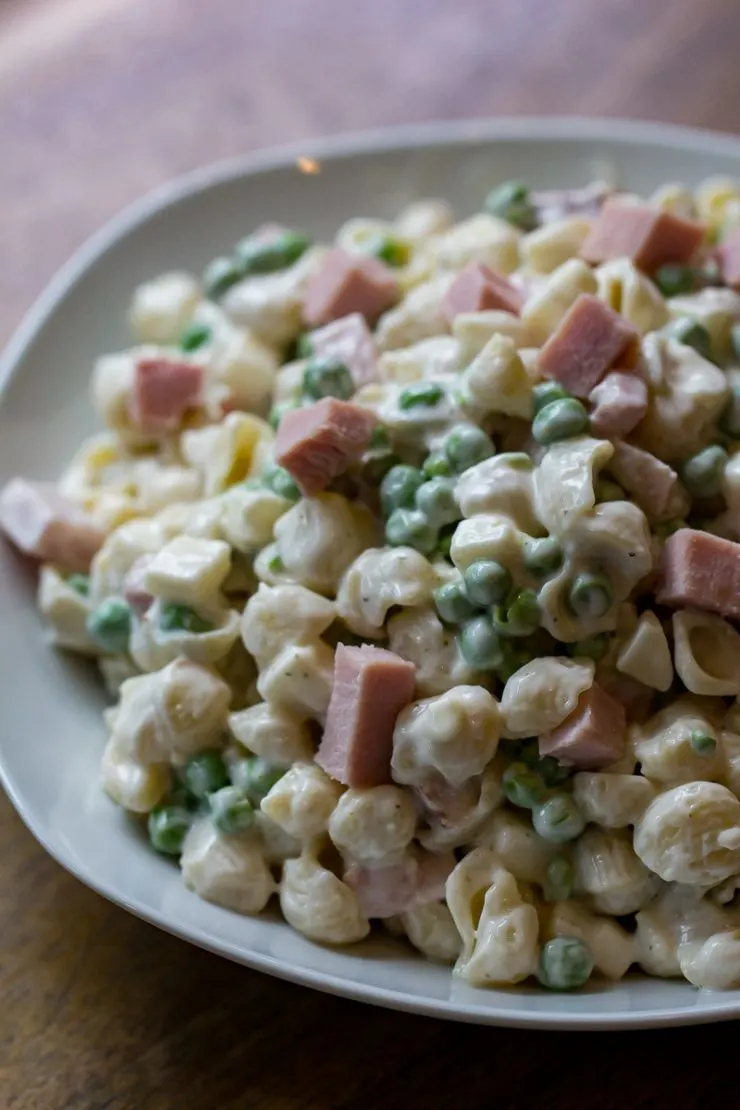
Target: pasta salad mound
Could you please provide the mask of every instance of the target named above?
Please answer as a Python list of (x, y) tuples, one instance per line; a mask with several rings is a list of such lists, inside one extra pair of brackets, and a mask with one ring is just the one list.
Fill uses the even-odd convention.
[(57, 645), (95, 660), (111, 696), (100, 775), (107, 794), (146, 830), (153, 850), (172, 859), (195, 894), (238, 913), (257, 914), (276, 896), (286, 922), (316, 943), (339, 945), (362, 940), (376, 921), (477, 987), (535, 981), (552, 990), (576, 990), (595, 978), (618, 981), (631, 968), (717, 990), (740, 986), (740, 183), (713, 177), (692, 190), (670, 183), (644, 199), (601, 183), (540, 193), (514, 181), (494, 187), (477, 214), (459, 220), (442, 200), (418, 200), (392, 220), (352, 218), (328, 245), (278, 224), (260, 226), (197, 276), (168, 272), (136, 289), (129, 312), (134, 346), (97, 360), (91, 390), (104, 430), (84, 442), (57, 484), (15, 477), (0, 493), (0, 526), (10, 541), (40, 564), (38, 603)]

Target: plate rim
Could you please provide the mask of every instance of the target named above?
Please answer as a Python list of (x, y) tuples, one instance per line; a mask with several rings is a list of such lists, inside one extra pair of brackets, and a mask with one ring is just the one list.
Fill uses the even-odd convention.
[[(327, 161), (376, 152), (512, 140), (527, 143), (548, 141), (617, 142), (641, 146), (675, 147), (696, 152), (740, 155), (740, 136), (709, 129), (622, 118), (527, 115), (431, 122), (342, 133), (322, 138), (310, 138), (214, 161), (171, 178), (124, 207), (82, 243), (52, 277), (22, 317), (0, 355), (0, 401), (39, 332), (90, 267), (145, 221), (180, 201), (237, 179), (288, 168), (302, 156)], [(63, 843), (46, 835), (31, 806), (26, 804), (7, 769), (0, 748), (0, 784), (24, 825), (54, 861), (96, 893), (166, 933), (247, 967), (296, 984), (357, 1001), (436, 1018), (496, 1026), (569, 1031), (621, 1030), (702, 1024), (740, 1018), (740, 994), (710, 1006), (700, 1001), (694, 1006), (594, 1014), (550, 1015), (510, 1010), (500, 1005), (478, 1006), (443, 998), (429, 999), (295, 965), (269, 955), (244, 949), (195, 925), (181, 926), (166, 913), (125, 895), (112, 880), (100, 879), (67, 852)]]

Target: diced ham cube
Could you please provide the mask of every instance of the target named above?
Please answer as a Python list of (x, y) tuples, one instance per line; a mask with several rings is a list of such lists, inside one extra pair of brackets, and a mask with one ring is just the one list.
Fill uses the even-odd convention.
[(52, 483), (34, 482), (15, 477), (0, 491), (0, 528), (15, 546), (28, 555), (40, 561), (52, 563), (71, 572), (87, 572), (93, 557), (103, 543), (105, 535), (82, 509), (60, 495)]
[(312, 332), (311, 341), (314, 352), (317, 356), (336, 358), (347, 366), (357, 387), (373, 381), (377, 379), (377, 362), (378, 354), (374, 338), (363, 316), (356, 311)]
[(572, 216), (593, 217), (598, 215), (605, 202), (614, 192), (613, 188), (605, 182), (599, 181), (580, 188), (548, 190), (533, 192), (531, 198), (541, 224), (562, 220)]
[(624, 437), (638, 425), (645, 415), (648, 405), (648, 391), (644, 380), (634, 373), (627, 371), (615, 370), (608, 373), (589, 395), (589, 401), (593, 407), (590, 416), (590, 426), (593, 434), (606, 438)]
[(616, 363), (626, 366), (633, 364), (639, 350), (639, 335), (629, 322), (591, 294), (581, 294), (571, 307), (540, 351), (537, 362), (538, 371), (543, 377), (556, 379), (576, 397), (587, 398), (593, 389)]
[(369, 444), (377, 419), (371, 412), (355, 404), (328, 397), (313, 405), (287, 412), (280, 423), (276, 439), (275, 460), (291, 474), (305, 496), (312, 496), (322, 491), (335, 478), (342, 474), (352, 462), (358, 460)]
[(539, 736), (539, 751), (541, 757), (550, 755), (565, 763), (583, 770), (598, 770), (617, 760), (623, 755), (626, 741), (626, 719), (624, 707), (596, 683), (580, 696), (576, 709), (560, 726)]
[(357, 647), (340, 644), (336, 648), (333, 685), (323, 736), (315, 760), (333, 779), (352, 787), (369, 787), (391, 782), (390, 766), (394, 725), (399, 711), (413, 699), (416, 667), (392, 652), (367, 645)]
[(677, 531), (667, 539), (663, 550), (660, 585), (657, 597), (659, 603), (674, 607), (691, 606), (727, 617), (740, 619), (740, 544), (702, 531), (687, 528)]
[(387, 918), (405, 912), (414, 906), (424, 905), (444, 898), (446, 880), (457, 862), (453, 853), (433, 854), (422, 850), (407, 853), (399, 862), (374, 867), (360, 864), (352, 864), (344, 874), (344, 881), (356, 891), (363, 912), (367, 918)]
[(649, 717), (654, 697), (655, 691), (637, 680), (619, 672), (615, 671), (600, 677), (600, 684), (603, 690), (613, 699), (619, 702), (623, 707), (628, 721), (640, 723)]
[(383, 312), (394, 304), (398, 296), (398, 284), (390, 269), (378, 260), (372, 257), (353, 254), (338, 248), (330, 251), (325, 256), (319, 269), (308, 278), (303, 298), (303, 314), (305, 322), (310, 326), (319, 326), (353, 313), (359, 313), (370, 323), (374, 323)]
[(202, 367), (189, 362), (163, 357), (141, 358), (136, 366), (130, 409), (132, 420), (141, 431), (160, 434), (177, 429), (187, 411), (199, 405), (202, 397), (204, 371)]
[(444, 828), (454, 827), (460, 824), (474, 809), (480, 795), (480, 781), (472, 780), (460, 786), (452, 786), (442, 776), (435, 773), (426, 783), (413, 789), (423, 807), (434, 821)]
[(682, 518), (690, 507), (690, 499), (676, 472), (664, 462), (649, 452), (617, 439), (614, 443), (614, 454), (607, 465), (611, 474), (634, 499), (637, 504), (651, 520)]
[(124, 577), (123, 584), (123, 597), (137, 615), (142, 616), (154, 601), (153, 595), (146, 589), (145, 582), (148, 569), (154, 558), (153, 554), (147, 553), (138, 557)]
[(721, 277), (725, 283), (735, 289), (740, 291), (740, 230), (737, 230), (726, 240), (715, 249), (714, 256), (719, 265)]
[(502, 310), (518, 316), (524, 303), (522, 295), (504, 275), (479, 262), (470, 262), (460, 273), (450, 287), (441, 304), (441, 314), (450, 324), (460, 313), (490, 310)]
[(688, 263), (702, 243), (704, 232), (702, 225), (646, 204), (622, 204), (617, 201), (606, 201), (592, 229), (581, 247), (581, 258), (594, 265), (616, 258), (629, 258), (639, 268), (648, 273), (667, 263)]
[(356, 892), (363, 914), (368, 918), (387, 918), (407, 911), (412, 902), (417, 880), (418, 865), (414, 857), (409, 855), (400, 862), (383, 866), (372, 866), (357, 864), (350, 865), (342, 879)]

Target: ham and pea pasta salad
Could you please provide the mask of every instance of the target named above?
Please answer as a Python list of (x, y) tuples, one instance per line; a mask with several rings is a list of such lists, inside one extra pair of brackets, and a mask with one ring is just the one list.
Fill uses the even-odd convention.
[(176, 861), (193, 892), (241, 914), (258, 914), (276, 896), (287, 921), (313, 942), (358, 942), (377, 921), (473, 985), (536, 981), (554, 990), (578, 989), (594, 976), (618, 981), (631, 967), (709, 988), (740, 988), (740, 201), (740, 184), (712, 178), (693, 191), (668, 184), (646, 199), (597, 184), (550, 194), (510, 182), (493, 189), (479, 213), (459, 221), (440, 201), (418, 201), (391, 222), (353, 218), (328, 246), (279, 225), (262, 226), (196, 276), (169, 272), (135, 290), (130, 316), (135, 346), (97, 361), (91, 387), (105, 430), (84, 443), (57, 485), (14, 478), (0, 495), (1, 526), (14, 545), (40, 562), (39, 605), (59, 646), (95, 658), (113, 699), (100, 770), (105, 791), (147, 829), (152, 848)]

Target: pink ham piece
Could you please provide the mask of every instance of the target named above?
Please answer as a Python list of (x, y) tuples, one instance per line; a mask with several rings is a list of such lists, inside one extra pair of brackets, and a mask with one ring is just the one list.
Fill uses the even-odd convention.
[(326, 324), (352, 313), (359, 313), (370, 323), (374, 323), (383, 312), (394, 304), (398, 297), (398, 284), (390, 269), (378, 260), (372, 257), (353, 254), (338, 248), (327, 252), (319, 269), (308, 278), (303, 298), (303, 318), (310, 327)]
[(640, 723), (647, 719), (650, 714), (655, 692), (653, 689), (630, 677), (616, 671), (601, 676), (599, 681), (602, 688), (611, 698), (619, 702), (623, 707), (628, 721)]
[(690, 507), (690, 499), (677, 474), (672, 468), (649, 452), (617, 439), (614, 443), (614, 454), (606, 466), (613, 476), (634, 499), (637, 504), (651, 520), (682, 518)]
[(87, 572), (93, 557), (104, 541), (105, 535), (83, 510), (59, 494), (52, 483), (32, 482), (19, 477), (9, 481), (0, 494), (0, 529), (18, 549), (36, 559), (54, 564), (71, 572)]
[(391, 651), (367, 645), (357, 647), (340, 644), (336, 648), (333, 685), (324, 732), (315, 760), (333, 779), (352, 787), (370, 787), (389, 783), (394, 724), (400, 710), (413, 699), (416, 667)]
[(666, 211), (644, 204), (626, 204), (608, 200), (581, 248), (581, 257), (589, 263), (598, 264), (612, 259), (628, 257), (641, 270), (650, 274), (665, 263), (688, 263), (700, 246), (704, 236), (704, 229), (701, 224), (678, 217)]
[(310, 339), (315, 356), (335, 358), (347, 366), (357, 388), (377, 379), (377, 348), (371, 332), (363, 316), (358, 312), (343, 317), (311, 333)]
[(598, 770), (617, 760), (623, 755), (626, 741), (626, 717), (624, 707), (596, 683), (580, 696), (576, 710), (558, 727), (539, 735), (539, 751), (541, 758), (550, 754), (562, 762), (584, 770)]
[(523, 302), (522, 295), (506, 277), (481, 263), (470, 262), (460, 273), (450, 287), (441, 304), (441, 314), (450, 324), (460, 313), (499, 309), (519, 316)]
[(667, 539), (663, 549), (660, 586), (657, 596), (658, 602), (673, 607), (691, 606), (727, 617), (740, 619), (740, 544), (705, 532), (686, 528), (676, 532)]
[(133, 611), (139, 616), (143, 615), (154, 601), (154, 596), (145, 588), (146, 575), (149, 567), (155, 556), (147, 553), (138, 557), (124, 577), (123, 584), (123, 595)]
[(356, 891), (362, 911), (369, 918), (386, 918), (403, 913), (413, 907), (444, 899), (446, 880), (456, 864), (454, 853), (433, 854), (419, 849), (408, 853), (398, 862), (374, 867), (358, 864), (351, 865), (344, 874), (344, 881)]
[(159, 434), (177, 429), (187, 411), (199, 405), (202, 397), (204, 371), (202, 367), (188, 362), (163, 357), (141, 358), (136, 365), (132, 398), (130, 407), (132, 419), (141, 431)]
[(586, 399), (612, 366), (618, 362), (625, 366), (633, 365), (639, 350), (639, 336), (636, 330), (622, 317), (592, 294), (581, 294), (570, 308), (539, 353), (537, 364), (540, 376), (557, 379), (571, 394)]
[(719, 265), (722, 280), (729, 286), (740, 291), (740, 230), (737, 230), (726, 240), (716, 248), (714, 255)]
[(280, 423), (276, 437), (275, 460), (291, 474), (305, 496), (313, 496), (327, 487), (332, 480), (342, 474), (351, 463), (358, 460), (369, 444), (377, 419), (372, 413), (355, 404), (328, 397), (311, 406), (288, 411)]
[(592, 406), (590, 417), (591, 434), (605, 438), (623, 437), (633, 430), (644, 417), (648, 406), (648, 391), (645, 382), (637, 374), (627, 371), (615, 370), (608, 373), (589, 395), (589, 401)]

